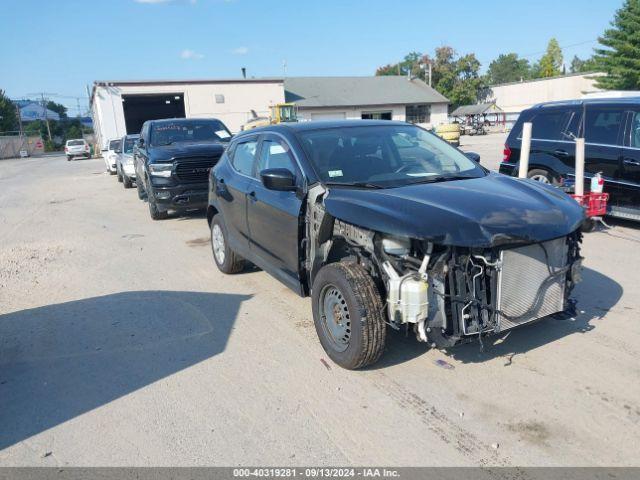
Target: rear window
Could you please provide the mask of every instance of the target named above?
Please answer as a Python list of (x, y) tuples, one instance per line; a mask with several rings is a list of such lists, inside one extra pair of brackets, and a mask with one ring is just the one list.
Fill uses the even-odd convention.
[(532, 139), (555, 140), (562, 140), (566, 139), (563, 134), (569, 120), (571, 113), (563, 110), (558, 110), (554, 111), (544, 112), (536, 114), (531, 120), (532, 126)]
[(113, 151), (119, 148), (120, 142), (120, 140), (112, 140), (109, 145), (109, 150), (111, 150)]
[(85, 141), (83, 140), (71, 140), (67, 141), (67, 143), (68, 146), (78, 146), (85, 145)]

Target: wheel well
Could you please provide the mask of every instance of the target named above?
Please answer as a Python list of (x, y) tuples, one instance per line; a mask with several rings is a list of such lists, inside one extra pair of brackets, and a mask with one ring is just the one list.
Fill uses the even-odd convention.
[(207, 221), (210, 227), (213, 218), (218, 212), (218, 211), (214, 206), (210, 205), (207, 208)]

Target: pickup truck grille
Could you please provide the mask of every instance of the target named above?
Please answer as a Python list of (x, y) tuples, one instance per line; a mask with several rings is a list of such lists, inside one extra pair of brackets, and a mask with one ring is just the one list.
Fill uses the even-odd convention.
[(176, 165), (175, 170), (175, 174), (178, 180), (185, 183), (204, 183), (208, 181), (208, 175), (210, 170), (218, 161), (220, 157), (216, 156), (217, 157), (206, 157), (184, 158), (175, 160)]

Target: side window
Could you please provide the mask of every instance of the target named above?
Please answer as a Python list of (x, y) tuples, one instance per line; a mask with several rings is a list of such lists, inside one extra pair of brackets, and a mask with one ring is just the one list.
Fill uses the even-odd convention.
[(630, 141), (630, 147), (640, 148), (640, 112), (634, 112), (632, 118), (631, 124)]
[(563, 134), (572, 113), (564, 110), (552, 110), (554, 111), (542, 112), (537, 114), (529, 121), (532, 122), (532, 138), (542, 140), (565, 140), (566, 138)]
[(238, 143), (233, 154), (231, 162), (233, 166), (238, 172), (248, 176), (252, 176), (253, 168), (256, 158), (257, 140), (254, 140)]
[(260, 159), (258, 163), (257, 173), (265, 169), (278, 168), (283, 168), (288, 170), (294, 174), (297, 174), (296, 164), (289, 147), (288, 143), (272, 139), (265, 139), (262, 144)]
[(618, 139), (618, 135), (623, 119), (623, 110), (596, 108), (587, 106), (586, 109), (584, 122), (585, 140), (588, 143), (595, 143), (609, 145), (615, 145), (619, 144)]

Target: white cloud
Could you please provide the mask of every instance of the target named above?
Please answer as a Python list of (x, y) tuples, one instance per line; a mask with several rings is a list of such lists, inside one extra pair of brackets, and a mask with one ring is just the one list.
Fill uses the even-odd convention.
[(180, 54), (180, 58), (188, 60), (197, 59), (195, 60), (204, 58), (204, 55), (202, 54), (189, 49), (184, 49)]
[(241, 46), (232, 50), (232, 53), (235, 55), (245, 55), (249, 52), (249, 48), (245, 46)]

